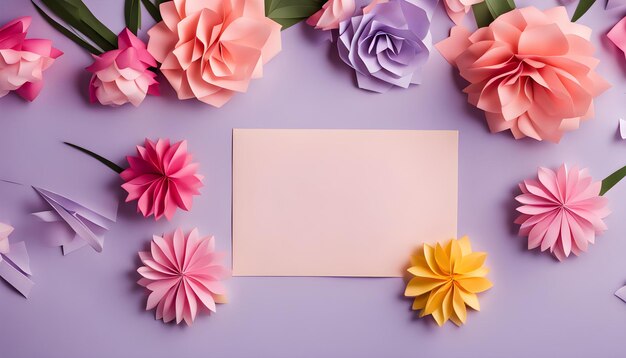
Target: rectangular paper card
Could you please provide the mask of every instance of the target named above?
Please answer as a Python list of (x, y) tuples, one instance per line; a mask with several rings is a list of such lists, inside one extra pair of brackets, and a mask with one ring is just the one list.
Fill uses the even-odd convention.
[(458, 133), (453, 131), (374, 130), (233, 129), (233, 274), (237, 276), (331, 276), (400, 277), (408, 265), (410, 256), (423, 243), (456, 238), (458, 162)]

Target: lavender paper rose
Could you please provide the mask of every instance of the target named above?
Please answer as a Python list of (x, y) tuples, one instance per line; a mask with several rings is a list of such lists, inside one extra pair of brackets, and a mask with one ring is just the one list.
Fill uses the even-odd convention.
[(391, 0), (387, 2), (381, 2), (372, 7), (365, 8), (362, 14), (356, 15), (340, 24), (337, 44), (341, 59), (356, 71), (357, 81), (360, 88), (381, 93), (385, 92), (394, 86), (408, 88), (410, 84), (416, 84), (420, 83), (421, 66), (427, 61), (432, 43), (430, 32), (430, 20), (438, 0)]

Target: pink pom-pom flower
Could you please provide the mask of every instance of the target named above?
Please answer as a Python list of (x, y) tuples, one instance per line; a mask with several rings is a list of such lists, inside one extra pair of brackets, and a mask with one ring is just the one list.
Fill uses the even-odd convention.
[(11, 21), (0, 29), (0, 98), (12, 91), (14, 91), (23, 98), (32, 102), (39, 94), (44, 85), (43, 76), (43, 71), (47, 69), (53, 64), (55, 59), (62, 55), (62, 52), (52, 46), (52, 41), (43, 39), (26, 39), (26, 34), (31, 22), (31, 17), (23, 17)]
[(215, 252), (215, 237), (201, 237), (196, 228), (186, 235), (179, 229), (162, 237), (154, 235), (150, 252), (139, 252), (139, 256), (144, 266), (137, 270), (142, 277), (137, 283), (151, 291), (147, 301), (146, 311), (156, 308), (156, 319), (161, 319), (166, 323), (175, 320), (177, 324), (184, 320), (188, 326), (192, 324), (198, 312), (204, 308), (212, 312), (216, 312), (216, 303), (226, 303), (226, 291), (221, 281), (231, 274), (221, 263), (224, 254)]
[(187, 141), (182, 141), (171, 145), (169, 139), (159, 139), (156, 143), (146, 138), (144, 146), (137, 146), (138, 156), (127, 156), (129, 167), (119, 174), (125, 182), (121, 187), (128, 192), (126, 202), (138, 200), (138, 210), (146, 217), (154, 214), (156, 221), (164, 215), (168, 220), (172, 218), (177, 208), (187, 211), (191, 209), (193, 196), (199, 194), (198, 189), (203, 186), (202, 181), (203, 177), (197, 173), (198, 163), (192, 163), (192, 157), (187, 151)]
[(515, 198), (521, 205), (516, 209), (520, 214), (514, 223), (520, 224), (519, 235), (528, 237), (528, 250), (540, 247), (541, 251), (549, 250), (558, 260), (562, 260), (572, 253), (577, 255), (587, 250), (589, 244), (594, 243), (596, 235), (601, 233), (607, 229), (603, 219), (610, 214), (607, 205), (607, 198), (600, 196), (601, 182), (593, 180), (586, 169), (580, 169), (576, 167), (569, 169), (563, 164), (556, 172), (546, 168), (538, 168), (538, 180), (526, 180), (520, 184), (522, 194)]
[(90, 103), (98, 102), (103, 105), (118, 106), (128, 103), (139, 106), (148, 94), (159, 95), (159, 90), (155, 72), (151, 71), (149, 67), (157, 67), (156, 61), (147, 50), (146, 45), (126, 28), (118, 35), (118, 49), (105, 52), (99, 56), (93, 55), (94, 63), (86, 69), (93, 74), (89, 85)]

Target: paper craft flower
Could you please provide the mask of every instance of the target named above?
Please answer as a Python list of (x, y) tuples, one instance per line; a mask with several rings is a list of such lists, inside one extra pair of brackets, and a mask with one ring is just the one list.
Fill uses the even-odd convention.
[(473, 5), (483, 2), (485, 0), (444, 0), (444, 5), (447, 13), (451, 20), (458, 25), (461, 24), (464, 17), (469, 11)]
[(137, 283), (151, 291), (147, 303), (146, 310), (156, 309), (156, 319), (161, 319), (166, 323), (175, 319), (177, 324), (184, 320), (187, 325), (192, 324), (199, 310), (204, 308), (216, 312), (216, 303), (226, 303), (225, 288), (220, 281), (231, 275), (221, 263), (223, 255), (215, 252), (215, 237), (200, 237), (197, 229), (192, 230), (187, 236), (179, 229), (173, 233), (162, 236), (154, 236), (151, 245), (151, 252), (139, 252), (139, 256), (144, 266), (140, 267), (137, 271), (142, 277)]
[(39, 94), (44, 85), (43, 72), (53, 64), (55, 59), (62, 55), (62, 52), (52, 46), (52, 41), (43, 39), (25, 39), (31, 21), (31, 17), (23, 17), (14, 20), (0, 28), (0, 98), (12, 91), (14, 91), (23, 98), (32, 102)]
[(458, 26), (452, 28), (450, 37), (435, 45), (446, 59), (459, 69), (460, 75), (470, 83), (464, 90), (468, 95), (468, 101), (484, 111), (491, 132), (510, 130), (516, 139), (528, 136), (538, 140), (559, 141), (564, 132), (578, 128), (579, 123), (594, 116), (593, 99), (609, 87), (608, 83), (594, 71), (599, 61), (592, 56), (594, 49), (590, 41), (591, 28), (570, 22), (564, 6), (542, 11), (532, 7), (513, 10), (498, 17), (487, 27), (480, 28), (472, 34), (465, 28)]
[(146, 45), (126, 28), (118, 35), (118, 49), (105, 52), (101, 55), (93, 55), (94, 63), (86, 69), (93, 74), (89, 86), (90, 99), (92, 103), (98, 102), (103, 105), (118, 106), (128, 103), (139, 106), (148, 94), (159, 95), (158, 83), (156, 79), (156, 73), (148, 68), (157, 66), (156, 61), (146, 49)]
[(514, 222), (520, 225), (519, 235), (528, 237), (528, 250), (540, 247), (542, 251), (550, 250), (558, 260), (562, 260), (572, 253), (578, 255), (582, 252), (586, 251), (589, 243), (594, 243), (596, 234), (601, 234), (607, 227), (602, 220), (610, 214), (607, 205), (607, 199), (599, 195), (602, 183), (598, 181), (594, 182), (587, 170), (576, 167), (569, 169), (563, 164), (556, 172), (545, 168), (538, 168), (538, 180), (526, 180), (520, 184), (521, 194), (515, 198), (522, 205), (516, 209), (520, 214)]
[(356, 7), (355, 0), (329, 0), (322, 6), (323, 7), (307, 19), (307, 24), (314, 27), (325, 31), (339, 28), (339, 23), (349, 18), (354, 14)]
[(0, 254), (5, 254), (9, 253), (9, 238), (8, 240), (9, 235), (13, 232), (14, 228), (12, 226), (0, 222)]
[(339, 29), (339, 37), (337, 43), (339, 55), (344, 62), (355, 70), (359, 88), (382, 93), (395, 86), (406, 88), (411, 84), (416, 84), (420, 83), (421, 68), (428, 58), (431, 38), (429, 33), (431, 9), (425, 9), (408, 1), (400, 0), (391, 1), (377, 4), (361, 15), (355, 16), (348, 20), (341, 22)]
[(216, 107), (220, 107), (230, 100), (236, 92), (246, 92), (251, 78), (261, 78), (263, 66), (280, 51), (281, 47), (279, 24), (265, 17), (263, 0), (238, 0), (204, 1), (174, 0), (160, 4), (160, 10), (163, 20), (148, 31), (149, 36), (148, 51), (162, 64), (160, 69), (177, 93), (179, 99), (195, 98)]
[(173, 216), (177, 208), (187, 211), (191, 209), (193, 196), (199, 195), (198, 189), (203, 186), (202, 181), (203, 177), (197, 173), (198, 163), (192, 163), (192, 157), (187, 151), (187, 142), (183, 141), (170, 145), (169, 139), (160, 139), (155, 143), (146, 138), (144, 146), (137, 146), (138, 156), (127, 156), (129, 167), (121, 172), (120, 176), (125, 182), (122, 186), (128, 193), (126, 202), (138, 200), (138, 210), (146, 217), (153, 215), (157, 221), (164, 215), (169, 221)]
[(414, 276), (407, 285), (404, 296), (415, 298), (412, 308), (420, 311), (419, 317), (431, 315), (440, 327), (449, 319), (459, 326), (465, 322), (467, 315), (466, 306), (480, 311), (479, 301), (476, 294), (487, 290), (492, 287), (492, 283), (485, 277), (489, 270), (483, 266), (487, 253), (477, 252), (472, 252), (469, 238), (465, 236), (458, 240), (453, 239), (442, 245), (438, 243), (434, 246), (424, 244), (423, 249), (411, 257), (411, 266), (407, 271)]
[(623, 17), (607, 34), (608, 39), (616, 45), (622, 52), (626, 54), (626, 17)]

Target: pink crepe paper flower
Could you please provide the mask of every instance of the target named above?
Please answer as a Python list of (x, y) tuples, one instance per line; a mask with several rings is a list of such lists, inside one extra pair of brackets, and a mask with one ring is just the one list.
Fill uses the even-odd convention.
[(594, 243), (596, 234), (600, 234), (607, 228), (603, 221), (610, 213), (607, 207), (607, 199), (599, 195), (601, 188), (601, 181), (594, 182), (586, 169), (579, 170), (576, 166), (569, 170), (563, 164), (557, 172), (544, 168), (539, 168), (538, 175), (538, 180), (526, 180), (520, 184), (522, 194), (515, 198), (522, 205), (516, 209), (520, 214), (515, 223), (521, 225), (519, 235), (528, 237), (528, 250), (540, 247), (542, 251), (548, 250), (555, 255), (557, 259), (562, 260), (572, 253), (578, 255), (582, 252), (586, 251), (589, 243)]
[(169, 139), (160, 139), (155, 143), (146, 138), (145, 147), (137, 146), (138, 157), (127, 156), (129, 167), (120, 174), (125, 183), (121, 187), (128, 192), (126, 202), (138, 200), (138, 210), (146, 217), (153, 215), (157, 221), (163, 216), (170, 220), (178, 207), (187, 211), (191, 210), (193, 196), (199, 195), (198, 189), (202, 187), (202, 176), (197, 174), (198, 163), (192, 163), (192, 157), (187, 151), (187, 142), (183, 141), (170, 145)]
[(231, 274), (221, 263), (224, 254), (215, 252), (215, 237), (200, 237), (197, 229), (193, 229), (187, 236), (179, 229), (173, 233), (162, 236), (153, 236), (150, 252), (139, 252), (139, 256), (144, 266), (140, 267), (137, 271), (142, 277), (137, 283), (151, 291), (147, 301), (146, 311), (156, 308), (156, 319), (161, 319), (167, 323), (175, 319), (177, 324), (184, 320), (188, 326), (192, 324), (199, 310), (206, 308), (212, 312), (216, 312), (216, 303), (226, 303), (225, 295), (226, 291), (221, 281)]
[(147, 50), (145, 44), (140, 40), (128, 29), (124, 29), (118, 36), (118, 49), (105, 52), (101, 56), (93, 55), (94, 63), (86, 69), (93, 74), (89, 85), (90, 103), (98, 102), (103, 105), (118, 106), (128, 103), (139, 106), (148, 94), (159, 95), (158, 83), (154, 72), (148, 69), (157, 65), (156, 61)]
[(339, 28), (339, 23), (353, 16), (356, 8), (355, 0), (328, 0), (322, 7), (322, 8), (312, 15), (306, 21), (308, 25), (315, 27), (315, 29), (320, 29), (325, 31)]
[(148, 50), (161, 64), (161, 71), (176, 91), (179, 99), (196, 98), (201, 101), (216, 107), (220, 107), (230, 100), (236, 92), (246, 92), (251, 79), (262, 77), (263, 66), (281, 50), (280, 32), (281, 26), (265, 16), (263, 0), (224, 0), (218, 1), (175, 0), (161, 3), (160, 10), (163, 20), (149, 30)]
[(444, 5), (447, 13), (450, 18), (455, 24), (460, 25), (464, 17), (469, 11), (472, 7), (472, 5), (480, 3), (485, 0), (444, 0)]
[(0, 28), (0, 98), (13, 91), (25, 99), (31, 102), (37, 97), (44, 85), (43, 76), (43, 71), (49, 68), (53, 63), (55, 59), (62, 55), (61, 51), (52, 47), (52, 41), (43, 39), (26, 39), (26, 34), (31, 22), (31, 17), (23, 17), (14, 20)]
[(12, 226), (0, 222), (0, 254), (5, 254), (9, 253), (10, 249), (8, 248), (10, 247), (9, 242), (9, 235), (13, 232), (14, 228)]
[(579, 123), (594, 116), (593, 99), (608, 88), (609, 84), (594, 71), (600, 61), (593, 57), (594, 48), (590, 40), (591, 28), (571, 22), (564, 7), (558, 7), (542, 11), (534, 7), (513, 10), (498, 17), (487, 27), (480, 28), (472, 34), (460, 25), (452, 28), (450, 37), (437, 44), (437, 48), (448, 61), (459, 69), (460, 75), (471, 84), (465, 88), (470, 103), (485, 111), (488, 124), (492, 132), (510, 130), (516, 139), (528, 136), (538, 140), (559, 141), (564, 132), (578, 128)]

